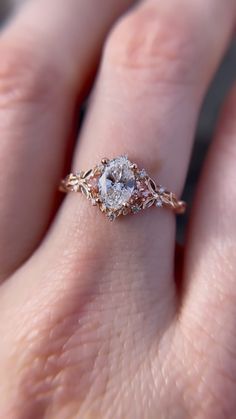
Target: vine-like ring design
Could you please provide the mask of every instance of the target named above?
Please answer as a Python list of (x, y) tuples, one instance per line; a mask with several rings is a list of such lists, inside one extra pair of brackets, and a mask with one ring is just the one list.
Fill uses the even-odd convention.
[(155, 207), (159, 208), (163, 207), (171, 209), (177, 214), (181, 214), (185, 212), (186, 206), (185, 202), (178, 200), (175, 194), (166, 190), (163, 186), (157, 184), (147, 173), (144, 169), (140, 170), (136, 164), (131, 162), (126, 155), (112, 159), (102, 159), (101, 163), (95, 166), (94, 168), (84, 172), (80, 171), (74, 174), (70, 174), (61, 182), (60, 189), (63, 192), (81, 192), (91, 201), (94, 206), (98, 206), (101, 211), (112, 221), (121, 215), (135, 214), (143, 210), (151, 207)]

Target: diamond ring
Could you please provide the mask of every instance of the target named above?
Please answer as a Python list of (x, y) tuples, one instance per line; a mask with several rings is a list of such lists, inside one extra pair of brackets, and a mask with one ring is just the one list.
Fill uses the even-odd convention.
[(60, 184), (60, 191), (65, 192), (82, 192), (91, 202), (94, 206), (98, 206), (101, 211), (106, 214), (111, 222), (121, 215), (135, 214), (143, 210), (153, 206), (158, 208), (165, 207), (171, 209), (177, 214), (184, 214), (186, 207), (186, 203), (178, 200), (175, 194), (166, 190), (163, 186), (156, 184), (143, 168), (140, 170), (136, 164), (131, 162), (127, 156), (121, 156), (110, 160), (104, 158), (101, 162), (92, 169), (69, 174)]

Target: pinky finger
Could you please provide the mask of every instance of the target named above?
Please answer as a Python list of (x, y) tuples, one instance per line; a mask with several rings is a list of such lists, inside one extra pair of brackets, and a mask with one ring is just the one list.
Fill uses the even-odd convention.
[(186, 290), (185, 299), (187, 314), (192, 316), (207, 329), (208, 335), (215, 336), (216, 341), (223, 339), (225, 344), (231, 348), (236, 348), (236, 85), (235, 85), (225, 105), (216, 136), (206, 161), (197, 194), (191, 222), (185, 263), (185, 286)]
[(184, 293), (183, 297), (184, 301), (181, 318), (182, 331), (191, 344), (191, 349), (195, 348), (195, 353), (200, 354), (198, 369), (201, 375), (202, 392), (211, 390), (211, 414), (206, 417), (234, 417), (236, 409), (235, 394), (236, 360), (236, 163), (236, 84), (224, 108), (216, 136), (206, 160), (195, 202), (189, 231), (185, 258)]

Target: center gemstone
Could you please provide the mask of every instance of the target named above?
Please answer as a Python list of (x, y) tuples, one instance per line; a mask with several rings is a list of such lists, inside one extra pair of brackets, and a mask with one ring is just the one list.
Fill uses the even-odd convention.
[(123, 205), (127, 203), (130, 199), (132, 195), (136, 185), (135, 176), (131, 167), (131, 162), (125, 157), (120, 157), (110, 161), (108, 164), (107, 164), (103, 173), (99, 179), (98, 183), (100, 198), (104, 204), (108, 209), (117, 210), (121, 209)]

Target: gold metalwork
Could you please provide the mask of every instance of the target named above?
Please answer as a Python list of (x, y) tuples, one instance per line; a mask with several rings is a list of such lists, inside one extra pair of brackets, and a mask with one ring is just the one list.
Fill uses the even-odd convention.
[(81, 171), (75, 174), (71, 173), (63, 180), (62, 180), (59, 188), (61, 192), (81, 192), (91, 201), (94, 206), (98, 206), (100, 210), (106, 214), (111, 221), (121, 215), (134, 214), (140, 211), (154, 206), (158, 208), (164, 207), (172, 210), (177, 214), (183, 214), (186, 209), (186, 203), (178, 199), (174, 193), (168, 191), (160, 185), (157, 184), (144, 170), (140, 170), (135, 163), (130, 163), (130, 169), (134, 172), (136, 183), (136, 188), (129, 201), (123, 204), (119, 210), (113, 210), (106, 208), (100, 197), (98, 185), (98, 181), (110, 160), (104, 157), (99, 165), (87, 171)]

